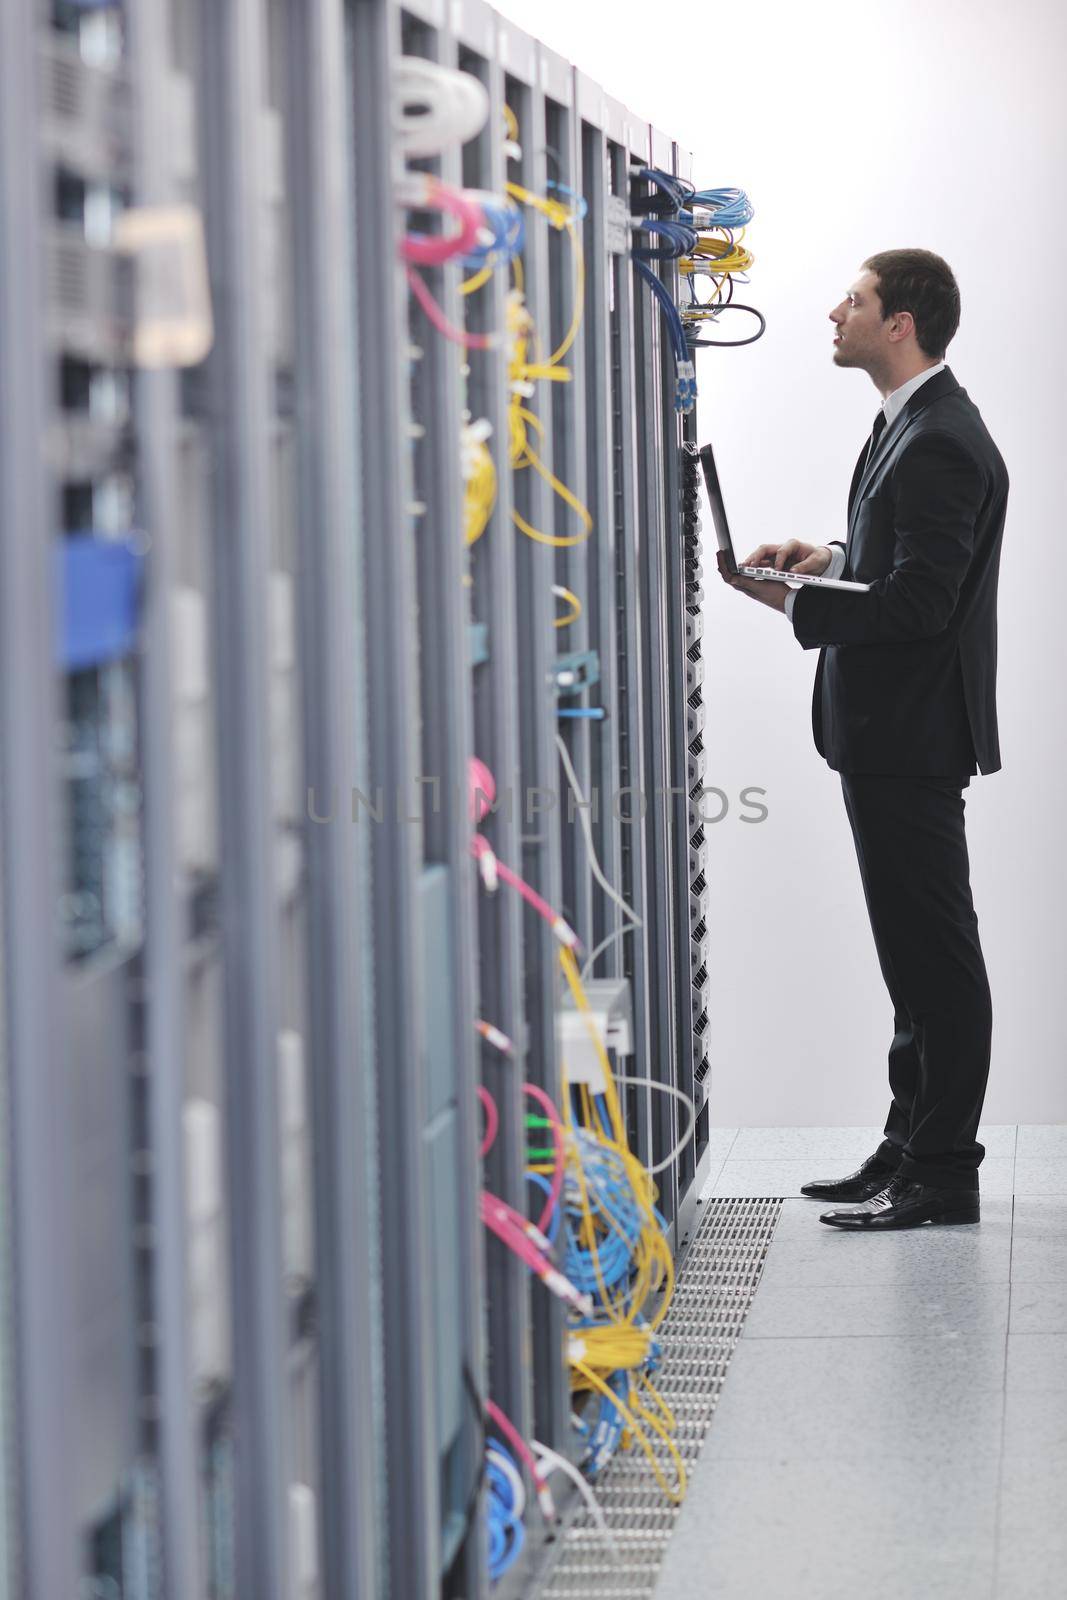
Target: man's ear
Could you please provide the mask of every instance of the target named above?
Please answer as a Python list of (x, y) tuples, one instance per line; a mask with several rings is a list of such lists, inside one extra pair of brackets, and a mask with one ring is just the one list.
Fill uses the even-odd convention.
[(914, 332), (914, 319), (911, 312), (905, 310), (893, 314), (892, 320), (894, 327), (890, 329), (890, 338), (897, 342), (907, 338), (909, 334)]

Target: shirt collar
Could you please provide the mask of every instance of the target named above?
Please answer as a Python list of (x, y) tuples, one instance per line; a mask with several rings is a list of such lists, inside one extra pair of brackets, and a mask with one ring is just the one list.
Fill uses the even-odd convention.
[(889, 394), (883, 402), (883, 411), (885, 415), (887, 426), (891, 425), (914, 393), (929, 379), (945, 369), (947, 362), (941, 361), (919, 373)]

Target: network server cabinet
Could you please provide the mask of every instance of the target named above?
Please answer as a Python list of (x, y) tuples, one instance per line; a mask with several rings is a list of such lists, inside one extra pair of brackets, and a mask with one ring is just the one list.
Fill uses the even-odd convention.
[[(356, 704), (361, 627), (356, 377), (344, 12), (342, 6), (19, 3), (3, 14), (3, 308), (2, 425), (3, 753), (6, 1127), (3, 1166), (8, 1277), (5, 1471), (18, 1477), (3, 1574), (10, 1595), (317, 1595), (328, 1562), (337, 1594), (378, 1593), (381, 1338), (374, 1248), (377, 1150), (365, 938), (370, 903), (347, 829), (312, 823), (324, 795), (367, 781)], [(203, 220), (211, 295), (185, 318), (215, 323), (208, 360), (148, 371), (137, 352), (149, 316), (121, 239), (124, 218)]]
[[(478, 1494), (487, 1395), (528, 1435), (573, 1454), (563, 1313), (479, 1221), (479, 1186), (526, 1206), (524, 1079), (559, 1099), (564, 1069), (556, 1031), (563, 992), (553, 935), (515, 896), (485, 891), (470, 858), (469, 761), (484, 761), (503, 796), (485, 835), (595, 949), (622, 921), (591, 869), (556, 747), (561, 735), (586, 800), (599, 862), (644, 924), (607, 945), (593, 975), (628, 979), (634, 1012), (632, 1072), (678, 1087), (701, 1107), (694, 1140), (658, 1179), (673, 1247), (683, 1250), (706, 1167), (700, 680), (699, 583), (684, 532), (694, 419), (678, 420), (657, 309), (629, 259), (636, 164), (684, 170), (677, 147), (480, 0), (137, 0), (9, 0), (0, 13), (0, 807), (3, 1294), (0, 1298), (0, 1597), (263, 1600), (488, 1594)], [(476, 75), (489, 93), (490, 121), (466, 146), (411, 165), (466, 187), (581, 197), (582, 287), (570, 238), (529, 208), (522, 265), (527, 306), (548, 349), (582, 316), (565, 360), (571, 377), (532, 396), (542, 464), (591, 512), (592, 536), (557, 548), (521, 536), (512, 518), (568, 535), (576, 523), (543, 474), (508, 468), (509, 378), (499, 349), (461, 351), (439, 335), (408, 291), (397, 253), (411, 218), (392, 126), (401, 58), (421, 56)], [(208, 294), (179, 307), (195, 356), (145, 357), (153, 278), (123, 227), (162, 215), (180, 230), (193, 267), (202, 226)], [(464, 417), (488, 420), (498, 488), (485, 537), (465, 548), (458, 435)], [(506, 275), (467, 297), (453, 263), (424, 274), (447, 320), (473, 334), (505, 327)], [(632, 1146), (648, 1166), (663, 1161), (682, 1131), (671, 1097), (629, 1085), (623, 1095)], [(478, 1085), (500, 1108), (499, 1135), (480, 1169)], [(583, 616), (560, 632), (553, 586), (583, 597)], [(486, 1018), (514, 1042), (505, 1061), (473, 1029)], [(604, 719), (557, 717), (579, 703)]]
[[(554, 746), (561, 728), (583, 792), (599, 797), (593, 828), (599, 858), (646, 925), (645, 938), (628, 935), (608, 948), (596, 975), (628, 977), (634, 998), (636, 1072), (656, 1076), (695, 1097), (700, 1111), (695, 1140), (661, 1182), (661, 1204), (676, 1250), (685, 1245), (706, 1166), (707, 1124), (700, 951), (704, 860), (694, 818), (703, 774), (698, 734), (699, 588), (683, 540), (683, 435), (655, 307), (628, 260), (634, 162), (682, 171), (681, 153), (552, 52), (474, 0), (452, 5), (413, 3), (397, 10), (390, 48), (473, 73), (489, 91), (490, 124), (462, 150), (417, 165), (451, 181), (500, 193), (507, 180), (530, 192), (579, 194), (588, 206), (580, 228), (586, 267), (580, 335), (566, 355), (571, 379), (533, 397), (543, 473), (506, 472), (508, 385), (499, 352), (456, 349), (411, 305), (403, 340), (382, 355), (395, 363), (393, 385), (411, 407), (396, 414), (390, 439), (371, 438), (371, 456), (392, 448), (396, 483), (412, 497), (407, 590), (382, 597), (380, 641), (412, 699), (392, 702), (405, 726), (422, 728), (423, 777), (479, 757), (515, 799), (484, 824), (494, 848), (579, 928), (589, 949), (617, 926), (620, 914), (593, 879)], [(553, 940), (540, 918), (502, 895), (477, 892), (475, 1008), (516, 1042), (510, 1062), (483, 1046), (480, 1078), (499, 1106), (502, 1127), (486, 1164), (486, 1185), (520, 1208), (524, 1205), (522, 1077), (558, 1096), (562, 1078), (556, 1031), (561, 985)], [(525, 1432), (560, 1450), (572, 1449), (560, 1310), (492, 1237), (484, 1241), (485, 1389)], [(557, 347), (572, 319), (575, 285), (567, 238), (531, 209), (522, 262), (523, 292), (546, 351)], [(455, 430), (459, 416), (489, 419), (498, 471), (497, 497), (488, 528), (457, 575)], [(400, 1568), (415, 1586), (441, 1561), (448, 1592), (466, 1593), (463, 1561), (449, 1568), (463, 1479), (441, 1476), (441, 1501), (428, 1531), (407, 1521)], [(481, 296), (461, 297), (458, 269), (449, 266), (426, 277), (449, 322), (476, 334), (504, 326), (504, 274)], [(632, 1142), (648, 1165), (675, 1147), (681, 1127), (673, 1099), (639, 1088), (625, 1091)], [(595, 657), (595, 700), (606, 720), (557, 722), (563, 657)], [(551, 472), (594, 514), (589, 540), (554, 549), (516, 534), (512, 509), (528, 524), (564, 535), (575, 527), (546, 482)], [(437, 1297), (439, 1336), (418, 1356), (424, 1333), (410, 1299), (395, 1302), (412, 1334), (406, 1383), (418, 1385), (418, 1358), (446, 1385), (452, 1341)], [(467, 640), (465, 706), (444, 711), (441, 686), (455, 670), (442, 629), (460, 594), (468, 600), (454, 641)], [(451, 1216), (431, 1200), (428, 1248), (448, 1276), (458, 1268)], [(429, 991), (412, 1009), (439, 1040), (433, 969), (454, 982), (433, 938), (422, 947)], [(553, 584), (581, 593), (587, 605), (562, 650), (554, 626)], [(395, 1441), (399, 1461), (420, 1451), (443, 1462), (442, 1444), (414, 1417), (412, 1433)], [(395, 651), (410, 649), (409, 630), (386, 627), (388, 615), (416, 617), (418, 679), (397, 669)], [(384, 1206), (401, 1205), (413, 1171), (394, 1167), (382, 1177)], [(515, 117), (515, 145), (504, 155), (500, 131), (505, 105)], [(463, 1081), (439, 1060), (427, 1070), (431, 1083)], [(445, 740), (465, 730), (468, 741), (447, 766)], [(410, 1122), (419, 1087), (400, 1090)], [(443, 1531), (438, 1550), (419, 1555), (437, 1527)], [(662, 265), (663, 280), (677, 293), (673, 268)], [(402, 995), (417, 999), (407, 966)], [(373, 112), (370, 77), (360, 80)]]

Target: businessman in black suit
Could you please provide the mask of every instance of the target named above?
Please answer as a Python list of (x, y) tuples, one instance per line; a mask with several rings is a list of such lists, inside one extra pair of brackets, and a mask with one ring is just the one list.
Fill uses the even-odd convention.
[(889, 1051), (891, 1103), (883, 1142), (854, 1175), (805, 1185), (801, 1193), (822, 1200), (864, 1202), (820, 1217), (831, 1225), (867, 1232), (932, 1223), (979, 1221), (978, 1169), (985, 1152), (977, 1134), (990, 1062), (991, 1000), (969, 881), (963, 792), (973, 774), (997, 772), (1001, 766), (995, 701), (997, 580), (1008, 488), (1007, 469), (976, 408), (943, 361), (959, 322), (959, 291), (949, 266), (931, 252), (907, 248), (873, 255), (833, 312), (835, 365), (866, 370), (884, 399), (852, 479), (847, 542), (815, 547), (796, 540), (762, 545), (743, 563), (853, 579), (871, 584), (865, 593), (731, 576), (720, 554), (719, 569), (727, 583), (788, 616), (801, 647), (820, 651), (812, 704), (815, 745), (841, 780), (878, 957), (894, 1010), (894, 1036)]

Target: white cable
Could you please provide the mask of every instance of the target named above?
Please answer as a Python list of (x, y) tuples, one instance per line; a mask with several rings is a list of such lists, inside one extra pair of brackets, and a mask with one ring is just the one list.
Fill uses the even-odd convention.
[(594, 964), (608, 947), (633, 929), (624, 924), (606, 936), (589, 954), (580, 972), (580, 977), (583, 982), (587, 981), (590, 977)]
[(622, 1566), (622, 1557), (619, 1547), (608, 1526), (603, 1513), (589, 1484), (572, 1462), (534, 1439), (531, 1443), (534, 1452), (549, 1465), (549, 1476), (556, 1470), (563, 1471), (575, 1484), (588, 1507), (598, 1529), (604, 1537), (613, 1561)]
[[(564, 741), (557, 733), (556, 742), (568, 781), (579, 806), (579, 820), (583, 831), (590, 868), (595, 879), (608, 896), (630, 920), (634, 929), (643, 928), (642, 920), (608, 881), (600, 865), (595, 849), (587, 804)], [(580, 975), (583, 980), (587, 978), (596, 959), (603, 950), (622, 934), (631, 930), (624, 927), (612, 932), (590, 953), (583, 966)]]
[(646, 1076), (636, 1076), (613, 1074), (613, 1081), (650, 1087), (672, 1095), (686, 1107), (690, 1116), (690, 1123), (684, 1135), (666, 1158), (655, 1166), (646, 1169), (651, 1175), (658, 1173), (675, 1162), (694, 1134), (697, 1114), (694, 1102), (682, 1091), (670, 1084), (656, 1080)]
[(404, 56), (395, 64), (393, 90), (393, 125), (406, 158), (431, 156), (467, 142), (481, 132), (488, 120), (490, 105), (488, 93), (483, 84), (473, 76), (419, 57)]

